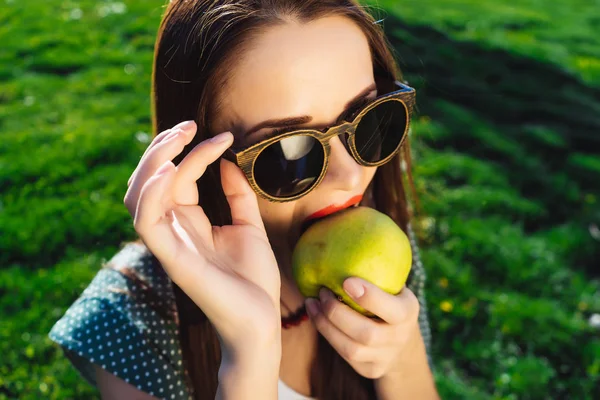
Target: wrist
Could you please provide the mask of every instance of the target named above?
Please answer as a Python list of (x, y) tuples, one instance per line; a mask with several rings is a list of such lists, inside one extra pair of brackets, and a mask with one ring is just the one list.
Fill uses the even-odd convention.
[(218, 378), (220, 383), (235, 382), (240, 385), (246, 382), (249, 383), (276, 381), (279, 375), (279, 363), (269, 358), (256, 358), (258, 359), (241, 362), (241, 361), (232, 363), (228, 362), (222, 362), (218, 372)]
[(277, 386), (281, 356), (281, 346), (273, 346), (266, 348), (256, 348), (257, 351), (239, 351), (234, 354), (223, 354), (222, 360), (218, 373), (218, 399), (244, 399), (252, 400), (256, 398), (277, 400)]
[[(222, 358), (230, 363), (237, 363), (262, 357), (271, 354), (281, 354), (281, 324), (259, 324), (249, 323), (245, 325), (245, 329), (238, 329), (234, 332), (220, 333), (219, 331), (219, 336)], [(268, 329), (266, 325), (272, 325)]]
[(258, 367), (260, 370), (267, 371), (275, 370), (278, 374), (282, 353), (281, 340), (281, 336), (279, 335), (268, 342), (262, 341), (249, 342), (245, 345), (234, 347), (222, 346), (221, 357), (221, 367), (225, 370), (250, 370)]
[(421, 335), (419, 326), (417, 324), (415, 332), (414, 331), (409, 342), (404, 347), (404, 351), (400, 356), (397, 363), (396, 362), (385, 375), (383, 375), (381, 379), (398, 379), (401, 377), (406, 377), (417, 370), (427, 356), (424, 342)]
[(400, 356), (399, 361), (391, 370), (379, 379), (375, 381), (375, 387), (378, 399), (427, 399), (440, 400), (435, 384), (435, 380), (428, 364), (426, 348), (419, 329), (417, 339), (408, 343), (405, 352)]

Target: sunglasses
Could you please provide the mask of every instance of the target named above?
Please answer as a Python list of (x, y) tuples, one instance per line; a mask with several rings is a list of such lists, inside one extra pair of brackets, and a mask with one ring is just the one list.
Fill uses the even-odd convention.
[(257, 194), (271, 202), (284, 202), (296, 200), (314, 190), (320, 183), (326, 174), (331, 150), (329, 142), (332, 137), (343, 135), (342, 140), (346, 148), (358, 164), (365, 166), (379, 166), (388, 162), (399, 152), (408, 132), (410, 118), (415, 102), (415, 89), (395, 80), (393, 91), (378, 97), (350, 115), (340, 124), (320, 130), (310, 129), (299, 129), (279, 134), (245, 148), (229, 148), (223, 156), (237, 165), (244, 173), (253, 189)]

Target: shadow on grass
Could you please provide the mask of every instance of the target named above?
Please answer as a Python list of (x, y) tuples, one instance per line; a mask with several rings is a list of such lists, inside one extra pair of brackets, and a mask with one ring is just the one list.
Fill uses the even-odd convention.
[[(502, 175), (519, 195), (541, 206), (543, 212), (524, 216), (516, 215), (508, 204), (494, 216), (503, 221), (491, 227), (486, 211), (470, 210), (482, 222), (479, 229), (483, 237), (495, 238), (484, 231), (522, 223), (527, 235), (545, 238), (548, 231), (562, 236), (551, 244), (565, 246), (564, 262), (553, 265), (568, 270), (582, 269), (588, 278), (598, 277), (597, 261), (600, 257), (600, 246), (587, 229), (594, 224), (600, 226), (600, 211), (597, 207), (600, 190), (600, 88), (587, 85), (555, 65), (499, 49), (486, 48), (481, 43), (459, 42), (427, 26), (414, 26), (389, 16), (385, 19), (384, 27), (395, 50), (406, 80), (418, 90), (416, 120), (430, 120), (437, 125), (428, 132), (419, 131), (418, 139), (441, 154), (457, 152), (495, 166), (491, 171)], [(470, 276), (468, 285), (457, 271), (452, 284), (461, 289), (431, 291), (430, 298), (441, 300), (448, 296), (458, 308), (462, 296), (488, 294), (471, 315), (458, 310), (447, 318), (431, 302), (432, 315), (439, 317), (432, 322), (433, 335), (442, 339), (434, 347), (439, 357), (460, 367), (466, 386), (536, 399), (551, 393), (557, 398), (598, 398), (597, 379), (590, 368), (589, 353), (593, 345), (591, 330), (567, 322), (559, 328), (558, 320), (576, 321), (577, 305), (569, 305), (553, 296), (539, 298), (534, 290), (510, 291), (516, 286), (495, 280), (489, 269), (479, 281)], [(454, 249), (441, 243), (438, 255), (446, 250), (451, 261), (442, 257), (432, 259), (450, 263), (457, 262), (452, 268), (461, 269), (460, 262), (469, 261), (468, 254), (452, 254)], [(465, 186), (460, 174), (450, 175), (443, 183), (450, 188)], [(504, 385), (493, 381), (500, 375), (520, 377), (521, 381)], [(509, 280), (516, 267), (526, 271), (529, 265), (500, 265)], [(517, 349), (514, 359), (520, 371), (506, 363), (511, 346)], [(461, 242), (460, 218), (452, 228), (455, 242)], [(515, 321), (521, 324), (517, 334), (501, 330)], [(507, 243), (507, 252), (531, 252), (525, 247), (513, 248)], [(467, 264), (462, 271), (476, 275), (477, 268)], [(544, 274), (538, 281), (543, 286), (551, 285)], [(500, 347), (495, 360), (491, 355), (494, 344)], [(569, 337), (560, 338), (565, 326), (569, 327)], [(575, 302), (578, 297), (577, 289), (569, 287)], [(433, 288), (440, 276), (431, 276)], [(475, 266), (487, 262), (476, 257)], [(556, 308), (543, 306), (556, 300)], [(433, 215), (448, 220), (452, 215)], [(548, 373), (544, 379), (538, 378), (541, 372)], [(574, 229), (561, 230), (563, 225)], [(577, 237), (567, 237), (575, 231)]]

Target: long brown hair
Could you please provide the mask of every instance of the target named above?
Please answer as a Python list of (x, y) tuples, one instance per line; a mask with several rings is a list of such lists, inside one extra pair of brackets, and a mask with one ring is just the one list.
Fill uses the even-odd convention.
[[(326, 16), (337, 15), (348, 17), (361, 28), (370, 44), (375, 76), (385, 82), (400, 78), (400, 74), (382, 29), (364, 7), (351, 0), (172, 0), (166, 8), (159, 30), (155, 48), (152, 81), (153, 131), (155, 135), (182, 121), (194, 119), (199, 129), (194, 139), (174, 161), (177, 165), (197, 143), (217, 133), (212, 131), (211, 117), (216, 111), (215, 99), (226, 81), (229, 70), (226, 66), (235, 64), (234, 59), (254, 35), (269, 26), (282, 23), (291, 18), (301, 21), (307, 21)], [(217, 374), (220, 363), (220, 347), (215, 330), (202, 311), (173, 283), (179, 319), (179, 335), (188, 383), (195, 399), (214, 399), (217, 388)], [(311, 395), (320, 399), (366, 400), (376, 398), (372, 380), (361, 377), (343, 360), (324, 338), (319, 335), (317, 355), (313, 365), (311, 379)], [(410, 214), (402, 180), (402, 159), (406, 163), (408, 180), (414, 192), (410, 170), (410, 146), (408, 140), (402, 152), (391, 162), (378, 168), (374, 178), (366, 193), (364, 203), (388, 215), (406, 232)], [(212, 163), (198, 182), (199, 203), (213, 225), (231, 224), (230, 210), (221, 186), (219, 163)]]

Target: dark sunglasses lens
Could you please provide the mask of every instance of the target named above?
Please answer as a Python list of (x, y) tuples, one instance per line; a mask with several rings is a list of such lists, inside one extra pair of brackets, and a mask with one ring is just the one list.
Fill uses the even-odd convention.
[(261, 152), (255, 161), (254, 168), (254, 176), (256, 184), (266, 193), (275, 197), (290, 197), (301, 193), (309, 189), (316, 181), (322, 171), (324, 159), (324, 148), (315, 138), (305, 135), (297, 135), (280, 140), (270, 145)]
[(380, 104), (366, 113), (362, 118), (356, 129), (355, 138), (356, 146), (359, 154), (362, 159), (368, 162), (377, 162), (391, 155), (398, 147), (404, 135), (408, 121), (408, 116), (405, 106), (400, 101), (387, 101)]

